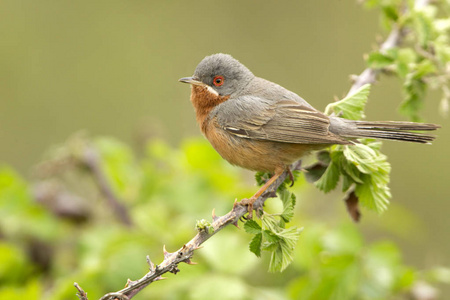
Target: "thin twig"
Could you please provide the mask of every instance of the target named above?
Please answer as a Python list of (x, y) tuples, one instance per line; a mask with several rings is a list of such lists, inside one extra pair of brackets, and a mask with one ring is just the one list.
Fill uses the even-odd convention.
[(109, 204), (112, 208), (122, 223), (126, 225), (131, 226), (132, 222), (127, 210), (120, 200), (118, 198), (114, 192), (105, 175), (101, 167), (101, 162), (98, 154), (94, 147), (87, 145), (86, 146), (83, 154), (82, 161), (91, 172), (101, 192), (104, 196)]
[[(361, 74), (354, 79), (354, 82), (349, 91), (347, 95), (348, 97), (355, 92), (361, 87), (365, 84), (371, 84), (375, 82), (377, 76), (381, 71), (381, 69), (366, 68)], [(397, 46), (401, 41), (404, 34), (402, 29), (400, 29), (395, 23), (392, 30), (385, 41), (381, 44), (380, 48), (380, 52), (384, 52)]]
[(78, 291), (77, 296), (78, 296), (80, 300), (88, 300), (87, 295), (87, 293), (78, 285), (79, 284), (75, 282), (74, 285), (75, 287)]

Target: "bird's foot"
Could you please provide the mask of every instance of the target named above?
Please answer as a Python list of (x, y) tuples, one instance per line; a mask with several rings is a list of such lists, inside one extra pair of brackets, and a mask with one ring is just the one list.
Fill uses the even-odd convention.
[(254, 197), (250, 197), (252, 198), (245, 198), (243, 199), (239, 202), (235, 202), (235, 205), (246, 206), (247, 206), (248, 214), (246, 217), (242, 217), (247, 220), (254, 218), (253, 217), (253, 203), (258, 199)]

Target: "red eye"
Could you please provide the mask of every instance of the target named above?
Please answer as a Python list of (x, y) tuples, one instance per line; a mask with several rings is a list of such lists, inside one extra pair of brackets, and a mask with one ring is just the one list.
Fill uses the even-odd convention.
[(215, 86), (219, 86), (223, 85), (224, 81), (224, 77), (222, 76), (216, 76), (215, 78), (214, 76), (213, 83)]

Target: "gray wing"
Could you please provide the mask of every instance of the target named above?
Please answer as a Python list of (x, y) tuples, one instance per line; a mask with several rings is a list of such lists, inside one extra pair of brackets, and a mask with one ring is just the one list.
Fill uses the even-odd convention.
[(330, 122), (328, 116), (312, 108), (292, 100), (269, 101), (265, 99), (253, 96), (242, 96), (237, 99), (229, 100), (221, 104), (221, 108), (217, 110), (216, 116), (219, 126), (231, 134), (244, 138), (264, 140), (289, 143), (308, 144), (349, 144), (350, 142), (334, 134), (329, 131)]

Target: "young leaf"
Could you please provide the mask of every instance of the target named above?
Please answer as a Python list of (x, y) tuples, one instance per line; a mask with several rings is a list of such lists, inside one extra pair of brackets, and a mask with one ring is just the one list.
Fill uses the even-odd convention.
[(302, 229), (298, 229), (295, 227), (290, 227), (292, 228), (284, 229), (276, 235), (280, 238), (279, 239), (276, 245), (276, 249), (272, 253), (269, 268), (269, 272), (281, 272), (291, 263), (293, 259), (293, 255), (294, 247), (297, 242)]
[(381, 162), (386, 160), (386, 156), (380, 153), (377, 154), (375, 150), (368, 146), (363, 144), (356, 144), (350, 147), (345, 145), (343, 153), (347, 160), (353, 163), (358, 169), (361, 173), (369, 174), (378, 170)]
[(344, 192), (348, 191), (351, 186), (352, 186), (354, 182), (352, 178), (345, 173), (343, 173), (343, 177), (342, 192)]
[[(352, 163), (348, 161), (343, 161), (341, 164), (342, 172), (343, 170), (344, 179), (351, 179), (351, 182), (353, 182), (361, 184), (364, 182), (359, 178), (361, 177), (361, 173), (356, 166)], [(352, 183), (348, 182), (347, 182), (343, 185), (348, 185)]]
[(279, 242), (280, 238), (273, 232), (269, 230), (263, 230), (262, 233), (265, 243), (264, 247), (262, 247), (266, 250), (269, 249), (270, 245), (275, 245)]
[(414, 79), (412, 73), (409, 73), (406, 79), (403, 87), (403, 91), (405, 95), (405, 100), (401, 103), (400, 110), (401, 113), (409, 117), (414, 121), (420, 121), (419, 112), (423, 105), (423, 101), (425, 96), (426, 84), (420, 79)]
[(280, 216), (284, 222), (290, 222), (294, 214), (295, 196), (294, 194), (290, 192), (286, 189), (287, 190), (282, 191), (279, 196), (283, 203), (283, 211), (280, 215)]
[(263, 215), (261, 218), (262, 223), (265, 230), (263, 231), (271, 232), (275, 233), (281, 230), (279, 226), (279, 222), (273, 215), (267, 214), (263, 214)]
[(387, 55), (383, 54), (379, 52), (374, 52), (369, 55), (369, 56), (367, 60), (367, 63), (370, 68), (379, 69), (385, 68), (386, 67), (394, 63), (394, 59), (391, 57)]
[(256, 221), (252, 220), (247, 220), (244, 225), (244, 229), (247, 233), (252, 234), (260, 234), (262, 230), (262, 229), (258, 223)]
[(249, 245), (249, 247), (250, 251), (254, 253), (257, 257), (259, 257), (261, 256), (262, 238), (262, 233), (260, 232), (253, 237)]
[(389, 203), (391, 196), (389, 188), (387, 185), (377, 186), (371, 179), (369, 175), (364, 175), (365, 179), (365, 183), (356, 186), (355, 191), (356, 196), (358, 197), (361, 204), (368, 208), (380, 213), (386, 210)]
[(356, 120), (361, 119), (365, 117), (363, 111), (369, 95), (370, 91), (370, 84), (365, 84), (352, 94), (339, 101), (330, 104), (326, 107), (325, 112), (327, 114), (331, 114), (331, 112), (338, 114), (342, 112), (342, 117), (347, 119)]
[(332, 161), (329, 165), (327, 169), (320, 179), (315, 183), (316, 187), (325, 192), (326, 193), (334, 189), (336, 186), (339, 180), (340, 174), (337, 164)]
[(396, 6), (394, 5), (384, 5), (382, 6), (382, 10), (384, 14), (384, 16), (388, 19), (389, 19), (393, 21), (397, 21), (398, 17), (399, 17), (398, 12), (398, 10)]

